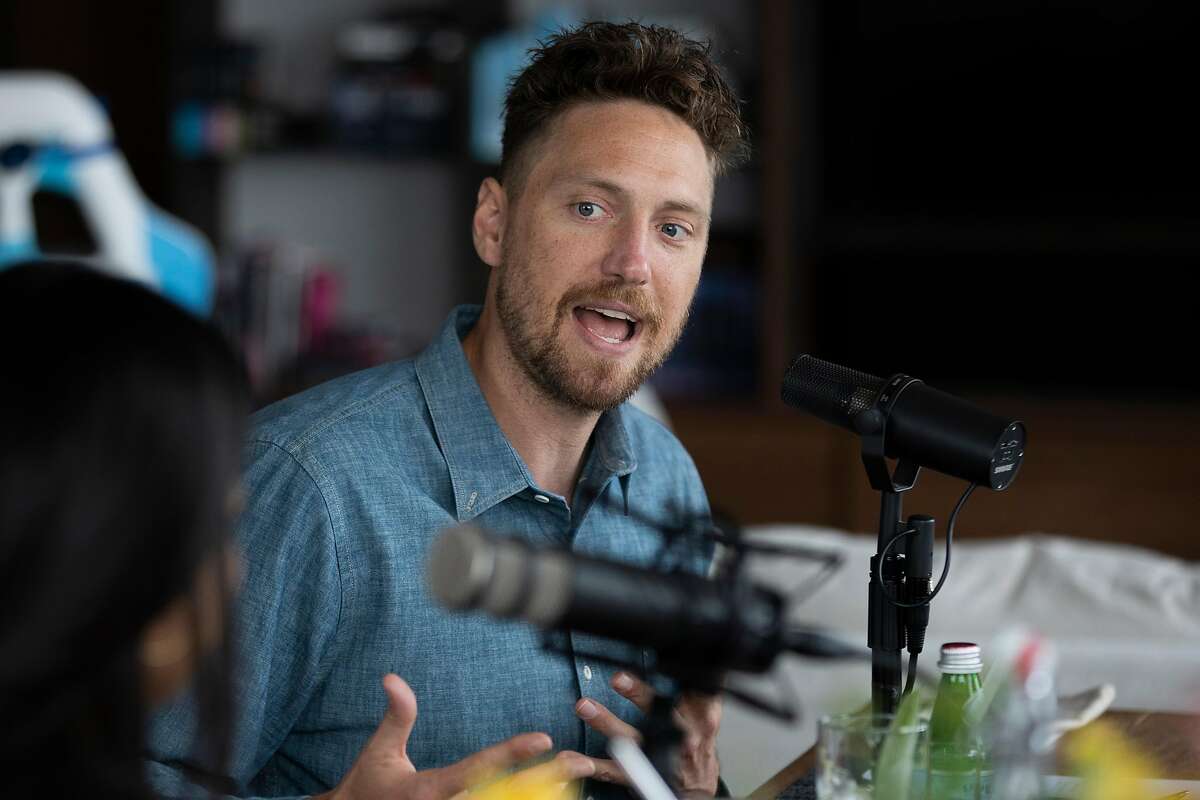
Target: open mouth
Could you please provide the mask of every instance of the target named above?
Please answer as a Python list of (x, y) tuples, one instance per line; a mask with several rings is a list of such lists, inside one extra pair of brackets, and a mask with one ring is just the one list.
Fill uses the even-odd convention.
[(639, 320), (628, 313), (618, 309), (599, 305), (575, 306), (573, 313), (582, 326), (599, 339), (609, 344), (618, 345), (629, 341), (636, 335), (639, 325)]

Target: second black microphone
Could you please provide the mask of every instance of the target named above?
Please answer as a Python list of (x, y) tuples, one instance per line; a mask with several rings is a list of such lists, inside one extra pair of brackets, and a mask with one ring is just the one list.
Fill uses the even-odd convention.
[(714, 581), (686, 573), (665, 573), (552, 548), (536, 549), (519, 540), (494, 537), (474, 527), (464, 526), (444, 531), (432, 546), (427, 573), (431, 591), (441, 604), (455, 610), (481, 609), (495, 616), (523, 620), (548, 629), (571, 629), (654, 649), (661, 660), (683, 660), (716, 671), (765, 672), (783, 650), (833, 658), (858, 654), (811, 631), (791, 630), (785, 626), (782, 596), (763, 587)]
[(1026, 431), (1021, 421), (994, 415), (959, 398), (926, 385), (922, 381), (902, 374), (886, 380), (803, 354), (794, 359), (783, 380), (782, 395), (784, 402), (836, 425), (864, 434), (864, 423), (885, 426), (885, 452), (888, 457), (910, 460), (921, 466), (998, 491), (1008, 488), (1019, 470), (1025, 453)]

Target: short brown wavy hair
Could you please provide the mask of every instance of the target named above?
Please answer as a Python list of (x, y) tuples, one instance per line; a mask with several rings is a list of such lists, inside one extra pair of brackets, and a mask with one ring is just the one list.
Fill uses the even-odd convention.
[(699, 134), (718, 175), (741, 163), (748, 156), (748, 137), (736, 97), (711, 56), (711, 43), (694, 41), (672, 28), (634, 23), (589, 22), (575, 29), (560, 31), (530, 51), (531, 61), (513, 80), (506, 98), (500, 180), (510, 191), (517, 190), (523, 177), (522, 156), (556, 116), (576, 103), (601, 100), (634, 99), (672, 110)]

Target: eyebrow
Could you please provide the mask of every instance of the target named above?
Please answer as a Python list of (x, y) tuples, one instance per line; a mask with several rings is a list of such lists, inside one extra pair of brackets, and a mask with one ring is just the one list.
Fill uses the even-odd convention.
[[(583, 175), (568, 175), (561, 180), (566, 183), (579, 184), (591, 186), (626, 199), (630, 193), (623, 187), (609, 180), (595, 176)], [(659, 206), (663, 209), (693, 214), (707, 222), (711, 221), (711, 214), (704, 211), (693, 203), (680, 199), (668, 199)]]

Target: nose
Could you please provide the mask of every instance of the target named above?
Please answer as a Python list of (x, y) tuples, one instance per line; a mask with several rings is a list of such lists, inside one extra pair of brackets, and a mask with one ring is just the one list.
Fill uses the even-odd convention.
[(618, 278), (624, 282), (637, 285), (643, 285), (649, 282), (651, 275), (649, 256), (649, 226), (642, 224), (629, 224), (621, 227), (618, 231), (602, 266), (605, 277)]

